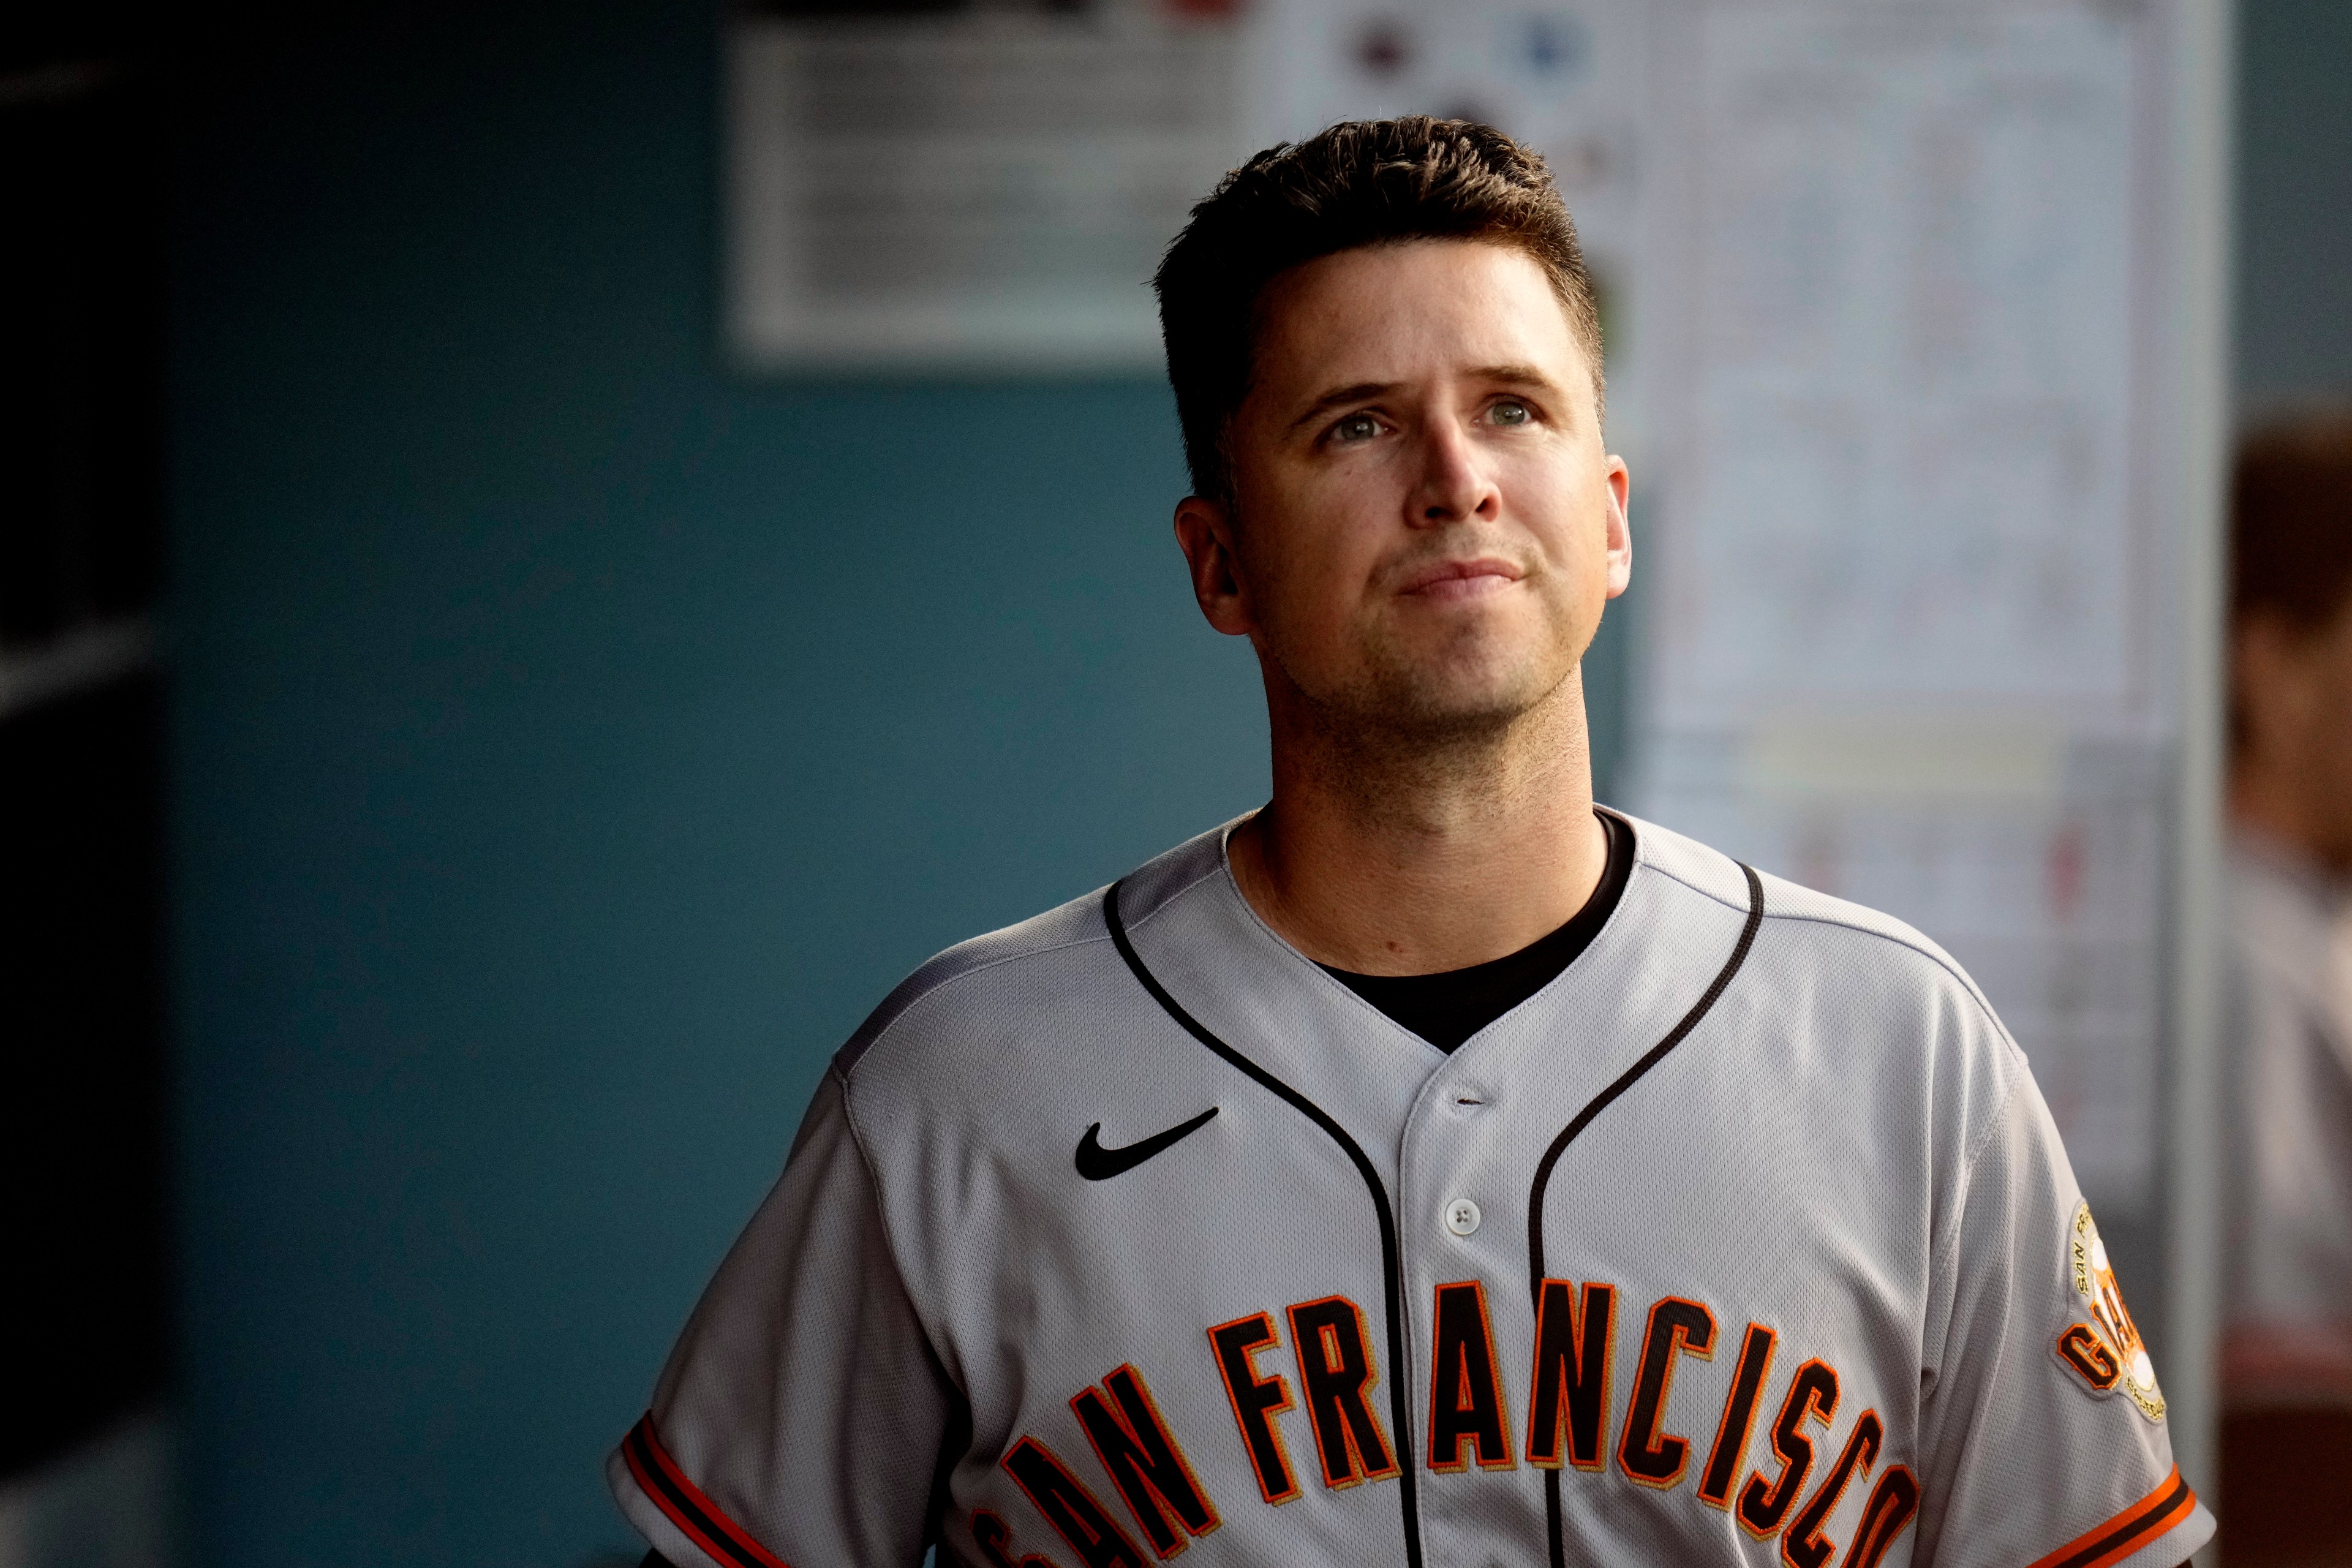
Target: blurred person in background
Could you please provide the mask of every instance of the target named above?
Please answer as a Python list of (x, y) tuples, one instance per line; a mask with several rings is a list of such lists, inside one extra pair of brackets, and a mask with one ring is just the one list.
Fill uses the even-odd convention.
[(2231, 952), (2228, 1266), (2223, 1349), (2225, 1550), (2231, 1563), (2352, 1563), (2352, 1531), (2323, 1500), (2352, 1498), (2352, 407), (2306, 415), (2261, 430), (2243, 446), (2233, 478), (2230, 778)]

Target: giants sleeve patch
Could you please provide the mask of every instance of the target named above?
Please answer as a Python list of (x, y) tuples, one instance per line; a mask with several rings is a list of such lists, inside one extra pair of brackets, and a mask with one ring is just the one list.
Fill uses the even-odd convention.
[(2148, 1421), (2161, 1422), (2167, 1410), (2147, 1351), (2125, 1304), (2110, 1260), (2086, 1203), (2078, 1202), (2069, 1231), (2066, 1263), (2068, 1278), (2086, 1320), (2067, 1323), (2052, 1346), (2058, 1360), (2094, 1394), (2124, 1394)]

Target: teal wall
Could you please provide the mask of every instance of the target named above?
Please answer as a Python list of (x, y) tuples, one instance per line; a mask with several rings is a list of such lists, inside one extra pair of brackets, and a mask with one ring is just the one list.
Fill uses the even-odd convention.
[[(242, 41), (190, 88), (180, 147), (173, 410), (182, 1373), (195, 1561), (244, 1567), (582, 1563), (628, 1542), (598, 1475), (703, 1279), (772, 1175), (826, 1055), (898, 977), (940, 946), (1073, 896), (1263, 797), (1262, 712), (1248, 653), (1198, 623), (1167, 523), (1182, 482), (1171, 405), (1160, 384), (777, 385), (723, 373), (711, 344), (716, 30), (707, 6), (629, 5), (313, 25), (297, 38)], [(1595, 695), (1613, 734), (1617, 629)]]
[(2251, 416), (2319, 394), (2352, 397), (2352, 6), (2340, 0), (2239, 0), (2241, 62), (2238, 121), (2236, 287), (2236, 377), (2240, 407)]

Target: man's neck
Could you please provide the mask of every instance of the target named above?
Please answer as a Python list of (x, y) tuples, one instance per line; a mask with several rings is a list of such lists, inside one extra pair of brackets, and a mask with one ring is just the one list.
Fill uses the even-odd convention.
[(1570, 921), (1591, 896), (1606, 867), (1608, 837), (1592, 812), (1589, 751), (1580, 678), (1573, 674), (1538, 708), (1490, 733), (1415, 743), (1407, 737), (1342, 732), (1328, 724), (1276, 716), (1273, 804), (1235, 831), (1229, 849), (1235, 879), (1253, 908), (1277, 933), (1317, 962), (1371, 975), (1428, 973), (1466, 967), (1517, 951)]

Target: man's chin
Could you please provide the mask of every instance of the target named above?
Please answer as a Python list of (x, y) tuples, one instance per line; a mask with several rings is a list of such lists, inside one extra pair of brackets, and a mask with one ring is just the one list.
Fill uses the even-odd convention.
[(1396, 635), (1375, 639), (1364, 650), (1367, 684), (1381, 694), (1381, 707), (1396, 720), (1444, 727), (1508, 723), (1541, 705), (1578, 667), (1562, 626), (1514, 624), (1456, 628), (1448, 636), (1423, 637)]
[(1318, 715), (1315, 722), (1329, 733), (1351, 732), (1364, 739), (1444, 744), (1507, 730), (1550, 703), (1576, 673), (1577, 661), (1557, 658), (1551, 649), (1465, 646), (1458, 642), (1448, 647), (1419, 649), (1394, 645), (1367, 648), (1350, 680), (1328, 684), (1302, 680), (1288, 663), (1276, 660), (1286, 686)]
[(1367, 724), (1402, 734), (1424, 734), (1433, 741), (1470, 737), (1506, 731), (1538, 709), (1558, 683), (1540, 680), (1525, 672), (1496, 673), (1419, 672), (1415, 678), (1385, 681), (1379, 698), (1361, 714)]

